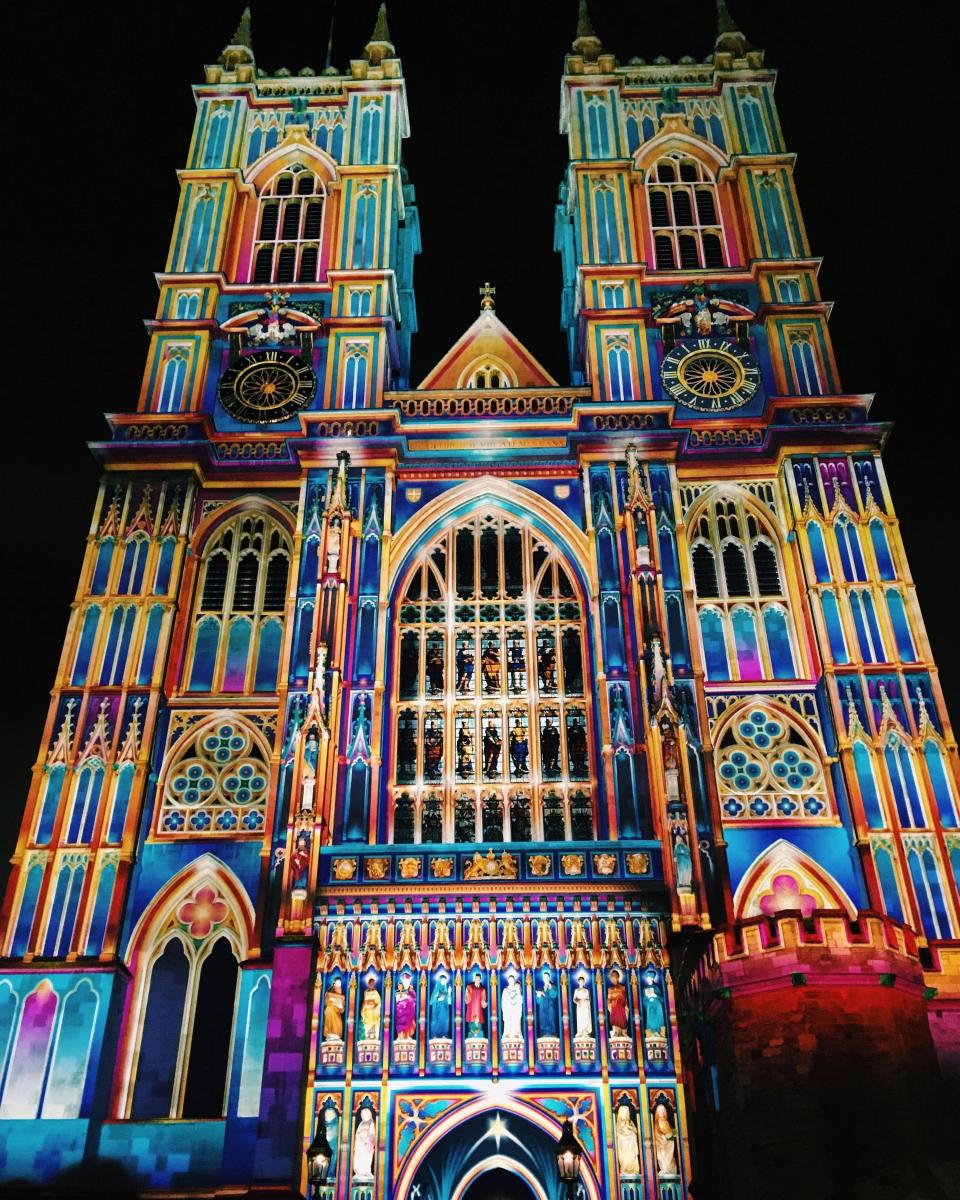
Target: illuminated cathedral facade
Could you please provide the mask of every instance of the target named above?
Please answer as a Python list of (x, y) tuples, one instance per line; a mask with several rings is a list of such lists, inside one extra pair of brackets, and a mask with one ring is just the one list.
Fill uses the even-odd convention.
[(773, 96), (774, 74), (720, 3), (716, 51), (705, 60), (617, 62), (594, 31), (584, 4), (562, 75), (561, 125), (570, 153), (554, 216), (570, 382), (559, 384), (497, 315), (495, 288), (480, 287), (477, 319), (418, 385), (409, 378), (419, 215), (401, 149), (409, 134), (404, 75), (381, 8), (371, 40), (346, 71), (265, 74), (255, 66), (248, 15), (195, 91), (197, 110), (138, 403), (109, 416), (110, 438), (93, 446), (103, 474), (5, 898), (0, 976), (0, 1173), (39, 1181), (105, 1158), (119, 1161), (142, 1190), (189, 1196), (305, 1194), (308, 1146), (322, 1133), (332, 1161), (311, 1188), (318, 1200), (479, 1200), (505, 1174), (535, 1200), (561, 1196), (554, 1146), (567, 1120), (581, 1148), (580, 1200), (680, 1200), (695, 1195), (820, 1195), (796, 1182), (804, 1137), (841, 1137), (814, 1098), (845, 1074), (881, 1113), (863, 1154), (882, 1154), (925, 1116), (919, 1093), (957, 1070), (960, 1050), (958, 757), (879, 454), (888, 428), (870, 419), (871, 397), (844, 392)]

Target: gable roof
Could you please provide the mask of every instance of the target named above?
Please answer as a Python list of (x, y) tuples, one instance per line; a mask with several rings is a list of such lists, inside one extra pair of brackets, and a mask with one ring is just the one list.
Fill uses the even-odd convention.
[(535, 358), (500, 320), (492, 309), (485, 309), (420, 383), (420, 389), (453, 389), (462, 387), (471, 367), (489, 359), (503, 366), (516, 380), (516, 388), (557, 387), (557, 383)]

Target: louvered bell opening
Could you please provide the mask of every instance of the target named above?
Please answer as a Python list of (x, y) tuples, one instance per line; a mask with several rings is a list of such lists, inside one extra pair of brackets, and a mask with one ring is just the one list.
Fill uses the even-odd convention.
[(679, 238), (680, 263), (683, 269), (695, 269), (701, 266), (697, 241), (694, 236), (684, 235)]
[(319, 239), (322, 222), (323, 202), (318, 200), (308, 203), (304, 221), (303, 235), (305, 239)]
[(650, 194), (650, 202), (651, 222), (654, 227), (667, 227), (671, 224), (667, 194), (660, 190), (652, 190)]
[(293, 194), (294, 183), (293, 176), (289, 174), (284, 174), (279, 177), (276, 188), (276, 194), (279, 196), (288, 196)]
[(265, 611), (282, 611), (285, 604), (288, 574), (288, 560), (284, 554), (276, 554), (269, 560), (266, 576), (263, 607)]
[(301, 211), (301, 205), (299, 201), (292, 201), (286, 205), (284, 213), (282, 235), (284, 240), (297, 240), (299, 236)]
[(718, 235), (713, 233), (703, 234), (704, 260), (707, 268), (721, 268), (725, 266), (722, 244)]
[(693, 211), (690, 194), (686, 189), (677, 188), (673, 190), (672, 196), (675, 220), (676, 226), (690, 226), (694, 224)]
[(204, 581), (201, 608), (205, 611), (214, 611), (219, 612), (222, 608), (225, 594), (229, 561), (226, 554), (219, 552), (213, 554), (208, 561)]
[(302, 249), (299, 276), (299, 282), (311, 283), (316, 282), (318, 258), (318, 247), (314, 246), (307, 246)]
[(713, 195), (709, 190), (701, 189), (696, 191), (696, 207), (700, 225), (713, 225), (717, 224), (716, 210)]
[(697, 164), (691, 161), (682, 161), (679, 167), (679, 176), (682, 182), (697, 182), (699, 175)]
[(249, 612), (254, 610), (255, 605), (259, 563), (258, 557), (252, 553), (247, 553), (241, 558), (237, 569), (234, 589), (232, 609), (236, 612)]
[(280, 251), (277, 262), (276, 278), (278, 282), (292, 282), (294, 279), (294, 275), (296, 256), (296, 251), (294, 247), (288, 246), (284, 246)]
[(759, 594), (766, 596), (778, 596), (782, 594), (781, 584), (777, 560), (773, 549), (764, 542), (757, 542), (753, 549), (753, 556)]
[(274, 240), (276, 237), (279, 219), (279, 204), (267, 204), (262, 209), (259, 236), (259, 240), (264, 241)]
[(701, 544), (695, 547), (692, 553), (693, 570), (696, 593), (699, 598), (714, 598), (719, 596), (719, 586), (715, 560), (712, 552), (709, 547)]
[(266, 283), (272, 281), (273, 247), (266, 246), (260, 248), (256, 256), (253, 275), (253, 283)]
[(672, 242), (670, 238), (663, 236), (655, 238), (656, 265), (658, 269), (667, 270), (674, 269), (675, 263)]
[(750, 595), (750, 589), (745, 557), (742, 550), (739, 546), (729, 544), (723, 548), (723, 564), (727, 595), (731, 597), (745, 597)]
[(297, 195), (302, 196), (312, 195), (314, 191), (315, 180), (313, 175), (305, 173), (300, 175), (297, 181), (296, 191)]

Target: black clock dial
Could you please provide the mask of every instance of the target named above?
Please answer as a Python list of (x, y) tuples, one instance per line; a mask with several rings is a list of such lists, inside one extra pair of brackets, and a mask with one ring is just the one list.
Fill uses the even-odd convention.
[(224, 372), (219, 385), (219, 399), (224, 408), (238, 420), (260, 424), (276, 423), (285, 420), (311, 403), (315, 393), (316, 377), (310, 365), (293, 353), (269, 349), (247, 356)]
[(747, 404), (756, 393), (760, 380), (759, 369), (747, 351), (736, 343), (719, 338), (701, 338), (674, 346), (665, 356), (661, 368), (661, 378), (664, 391), (677, 402), (701, 412), (714, 413), (729, 411)]

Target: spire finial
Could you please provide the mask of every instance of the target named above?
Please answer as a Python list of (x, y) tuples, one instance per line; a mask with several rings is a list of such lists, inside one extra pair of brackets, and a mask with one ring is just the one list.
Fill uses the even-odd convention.
[[(249, 6), (244, 8), (240, 21), (218, 59), (220, 66), (228, 72), (234, 72), (241, 68), (244, 78), (252, 78), (254, 63), (251, 28), (251, 11)], [(209, 78), (209, 82), (219, 82), (219, 76)]]
[(586, 0), (579, 0), (578, 16), (575, 39), (572, 44), (573, 52), (591, 60), (595, 59), (602, 49), (602, 44), (594, 29), (589, 13)]
[(726, 0), (716, 0), (717, 24), (717, 36), (714, 49), (718, 52), (731, 54), (735, 57), (742, 57), (750, 46), (747, 39), (739, 28), (728, 7)]
[(252, 50), (251, 19), (251, 11), (249, 5), (244, 9), (239, 23), (228, 45), (231, 46), (241, 46)]
[(481, 311), (493, 311), (495, 307), (494, 297), (496, 293), (496, 287), (491, 285), (488, 281), (478, 290), (481, 297)]
[(365, 55), (371, 65), (378, 66), (384, 59), (395, 55), (395, 48), (392, 42), (387, 20), (386, 3), (382, 2), (379, 7), (375, 25), (369, 41), (365, 47)]

